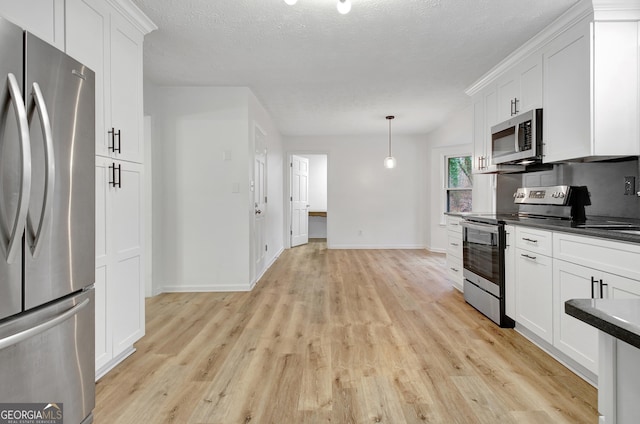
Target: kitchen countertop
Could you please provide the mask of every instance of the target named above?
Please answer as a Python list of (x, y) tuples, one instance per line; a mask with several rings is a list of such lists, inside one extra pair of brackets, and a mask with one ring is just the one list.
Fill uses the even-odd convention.
[[(466, 213), (446, 213), (449, 215), (465, 218), (474, 216), (489, 216), (493, 215), (498, 219), (506, 224), (514, 225), (518, 225), (547, 230), (565, 232), (580, 235), (603, 238), (635, 243), (640, 243), (640, 231), (636, 230), (620, 230), (589, 228), (582, 228), (572, 227), (572, 223), (568, 220), (552, 219), (541, 219), (520, 217), (515, 214), (495, 214), (473, 213), (464, 212)], [(591, 222), (607, 222), (640, 225), (640, 220), (638, 219), (615, 217), (587, 216), (587, 224)]]
[(592, 326), (633, 346), (640, 349), (640, 299), (573, 299), (565, 302), (565, 312), (569, 315)]

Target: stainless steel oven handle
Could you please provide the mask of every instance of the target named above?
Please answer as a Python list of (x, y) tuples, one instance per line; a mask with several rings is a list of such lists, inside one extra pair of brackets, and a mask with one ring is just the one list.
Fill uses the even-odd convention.
[(474, 222), (465, 221), (461, 223), (461, 224), (463, 228), (468, 228), (480, 231), (488, 232), (497, 234), (498, 232), (498, 227), (497, 225), (489, 224), (478, 223)]
[(52, 319), (36, 326), (15, 334), (2, 339), (0, 339), (0, 350), (16, 344), (33, 337), (49, 329), (54, 327), (75, 315), (82, 309), (88, 305), (91, 299), (85, 299), (84, 301), (66, 311)]

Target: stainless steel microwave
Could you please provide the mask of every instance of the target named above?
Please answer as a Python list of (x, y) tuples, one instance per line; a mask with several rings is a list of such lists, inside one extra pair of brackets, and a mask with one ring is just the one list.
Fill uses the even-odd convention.
[(520, 164), (525, 165), (533, 163), (540, 163), (542, 159), (542, 109), (534, 109), (515, 116), (506, 121), (491, 127), (491, 158), (493, 164)]

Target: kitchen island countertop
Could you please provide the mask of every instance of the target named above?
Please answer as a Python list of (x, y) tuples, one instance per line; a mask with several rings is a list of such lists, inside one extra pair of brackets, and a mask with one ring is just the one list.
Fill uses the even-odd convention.
[(573, 299), (565, 302), (565, 312), (569, 315), (637, 348), (640, 349), (640, 299)]

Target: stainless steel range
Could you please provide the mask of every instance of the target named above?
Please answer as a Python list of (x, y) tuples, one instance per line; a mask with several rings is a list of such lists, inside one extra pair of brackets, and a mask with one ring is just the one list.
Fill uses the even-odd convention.
[(506, 241), (504, 228), (505, 222), (510, 222), (534, 219), (555, 220), (565, 220), (573, 226), (584, 227), (600, 225), (599, 223), (587, 223), (585, 207), (591, 204), (588, 189), (583, 186), (573, 186), (562, 185), (548, 187), (518, 188), (514, 195), (514, 203), (519, 205), (519, 214), (482, 214), (466, 216), (462, 224), (463, 230), (463, 285), (465, 301), (502, 327), (510, 328), (514, 326), (514, 320), (505, 314), (505, 281), (504, 252)]

